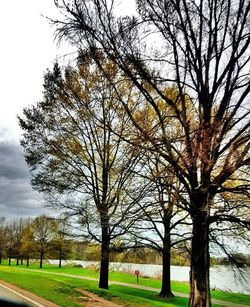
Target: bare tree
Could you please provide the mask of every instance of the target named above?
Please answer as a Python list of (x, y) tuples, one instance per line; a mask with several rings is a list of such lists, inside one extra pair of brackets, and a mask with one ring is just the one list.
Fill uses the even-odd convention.
[(5, 257), (6, 252), (6, 248), (7, 244), (6, 240), (7, 230), (7, 221), (5, 217), (0, 217), (0, 263), (1, 265), (4, 255)]
[(52, 245), (53, 245), (57, 255), (59, 256), (59, 261), (58, 265), (60, 269), (62, 265), (62, 260), (67, 258), (70, 254), (72, 249), (72, 245), (70, 239), (71, 238), (70, 234), (72, 230), (71, 228), (70, 230), (70, 221), (68, 216), (64, 214), (62, 214), (56, 219), (57, 227), (57, 232), (56, 237)]
[(22, 244), (24, 230), (26, 225), (26, 219), (25, 219), (21, 217), (13, 220), (11, 226), (12, 224), (11, 230), (12, 228), (13, 235), (15, 239), (14, 240), (14, 254), (16, 258), (16, 265), (20, 265), (20, 259), (22, 264), (22, 262), (23, 256), (21, 252), (21, 248)]
[[(250, 60), (249, 54), (250, 34), (249, 30), (250, 16), (250, 0), (220, 1), (201, 0), (197, 1), (181, 0), (137, 0), (138, 15), (136, 17), (116, 18), (114, 14), (115, 1), (108, 2), (104, 0), (80, 1), (56, 1), (56, 6), (64, 12), (64, 21), (56, 21), (59, 39), (65, 38), (83, 48), (88, 48), (96, 62), (101, 63), (96, 55), (101, 48), (110, 60), (114, 61), (141, 93), (154, 112), (162, 131), (157, 137), (153, 137), (138, 124), (131, 108), (125, 101), (121, 101), (130, 116), (132, 122), (146, 140), (151, 142), (152, 148), (171, 164), (176, 174), (189, 195), (189, 211), (193, 224), (191, 267), (190, 281), (191, 285), (190, 298), (190, 306), (211, 306), (209, 286), (209, 229), (212, 205), (216, 194), (224, 192), (241, 193), (249, 197), (249, 181), (246, 168), (250, 161), (249, 152), (250, 143), (249, 139), (250, 115), (249, 105), (250, 77), (248, 68)], [(163, 123), (166, 116), (172, 116), (182, 130), (182, 138), (175, 140), (167, 137), (167, 126)], [(179, 101), (171, 99), (165, 94), (164, 90), (169, 81), (178, 87)], [(242, 223), (242, 218), (234, 215), (220, 214), (220, 219), (224, 218), (229, 222)], [(156, 103), (160, 100), (173, 110), (169, 115), (163, 114)], [(230, 187), (227, 182), (235, 178), (236, 170), (238, 178)], [(249, 222), (245, 219), (244, 225), (249, 228)], [(115, 83), (109, 78), (110, 83), (115, 87)]]
[(174, 296), (171, 290), (171, 249), (190, 239), (191, 234), (190, 229), (190, 218), (188, 222), (188, 214), (185, 207), (187, 201), (182, 193), (180, 183), (171, 169), (171, 166), (165, 164), (159, 155), (153, 155), (150, 153), (145, 155), (140, 162), (144, 165), (137, 174), (138, 177), (142, 176), (150, 187), (150, 191), (146, 194), (144, 198), (139, 200), (138, 218), (129, 231), (135, 241), (140, 242), (140, 245), (148, 247), (156, 251), (161, 255), (162, 261), (162, 281), (161, 290), (159, 295), (163, 297), (172, 297)]
[(33, 220), (32, 225), (33, 238), (36, 245), (39, 251), (40, 264), (40, 268), (42, 268), (43, 264), (43, 260), (50, 243), (53, 239), (55, 239), (57, 231), (57, 224), (54, 218), (49, 217), (44, 215), (38, 217)]
[[(136, 200), (132, 199), (127, 192), (133, 180), (133, 175), (130, 170), (139, 160), (138, 150), (122, 140), (129, 132), (126, 126), (128, 119), (117, 103), (117, 92), (125, 99), (130, 100), (131, 94), (131, 87), (126, 80), (122, 80), (118, 68), (111, 62), (107, 61), (101, 52), (98, 59), (103, 62), (106, 73), (119, 83), (117, 91), (112, 90), (102, 71), (91, 59), (88, 54), (81, 54), (76, 68), (68, 67), (63, 71), (56, 64), (54, 70), (45, 74), (45, 92), (43, 101), (31, 108), (24, 110), (24, 118), (20, 119), (20, 123), (25, 132), (22, 142), (25, 152), (26, 160), (32, 171), (32, 184), (35, 189), (50, 194), (49, 205), (68, 211), (72, 215), (80, 217), (89, 237), (101, 243), (101, 264), (99, 286), (103, 288), (108, 288), (108, 276), (110, 245), (112, 240), (124, 233), (121, 226), (129, 227), (128, 210)], [(68, 198), (74, 201), (63, 201)]]
[(6, 230), (5, 235), (6, 233), (6, 243), (7, 241), (6, 247), (6, 251), (8, 258), (8, 263), (9, 267), (11, 265), (11, 261), (14, 256), (15, 258), (16, 252), (16, 248), (15, 250), (16, 245), (16, 241), (15, 232), (16, 224), (14, 220), (9, 220), (6, 226)]
[(26, 258), (26, 266), (29, 267), (29, 265), (30, 255), (34, 253), (35, 251), (35, 250), (32, 225), (32, 221), (31, 219), (27, 219), (25, 222), (24, 228), (23, 230), (21, 243), (20, 250), (21, 255)]

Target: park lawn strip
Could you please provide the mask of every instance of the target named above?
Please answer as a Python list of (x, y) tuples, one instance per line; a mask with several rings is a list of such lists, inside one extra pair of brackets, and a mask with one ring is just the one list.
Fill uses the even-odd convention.
[[(60, 268), (54, 265), (45, 264), (42, 269), (50, 272), (61, 273), (71, 274), (81, 276), (85, 276), (93, 278), (99, 278), (99, 269), (90, 268), (92, 269), (85, 268), (81, 268), (69, 266), (64, 266)], [(119, 272), (113, 271), (109, 271), (109, 281), (116, 281), (133, 284), (137, 284), (136, 277), (134, 274), (130, 273)], [(139, 276), (139, 285), (156, 288), (157, 289), (161, 289), (161, 280), (142, 276)], [(185, 282), (172, 281), (172, 290), (178, 292), (189, 294), (189, 283)], [(39, 269), (39, 264), (34, 263), (28, 269)], [(23, 269), (27, 267), (22, 266)]]
[[(67, 266), (60, 268), (54, 265), (50, 265), (46, 264), (43, 269), (43, 271), (47, 271), (53, 273), (61, 273), (72, 274), (80, 276), (86, 277), (99, 278), (99, 271), (96, 269), (86, 269)], [(224, 292), (215, 290), (212, 290), (211, 293), (213, 299), (231, 302), (241, 304), (250, 305), (250, 295), (241, 294), (235, 293)], [(136, 284), (136, 280), (134, 275), (126, 273), (118, 272), (110, 272), (110, 281), (116, 281), (134, 284)], [(145, 277), (140, 277), (139, 281), (139, 285), (144, 286), (151, 287), (156, 289), (160, 289), (161, 285), (161, 280)], [(187, 294), (189, 293), (189, 287), (188, 283), (184, 282), (178, 282), (172, 281), (172, 290), (175, 292), (179, 292)], [(33, 263), (31, 269), (38, 269), (38, 265)], [(17, 268), (24, 269), (24, 266), (16, 267)], [(111, 290), (114, 285), (110, 286)], [(93, 292), (93, 289), (89, 291)], [(90, 282), (88, 280), (88, 285)], [(126, 287), (120, 286), (122, 288)], [(156, 295), (153, 293), (154, 297)]]
[[(94, 268), (85, 268), (73, 267), (68, 265), (60, 268), (55, 265), (45, 264), (43, 269), (47, 271), (58, 273), (64, 273), (95, 278), (99, 278), (99, 273), (98, 269)], [(250, 305), (250, 295), (235, 293), (226, 292), (215, 290), (211, 290), (211, 295), (212, 299), (215, 299), (240, 304)], [(126, 273), (120, 272), (110, 271), (109, 276), (109, 281), (116, 281), (128, 283), (133, 284), (137, 284), (136, 278), (134, 274), (130, 273)], [(161, 280), (147, 277), (140, 276), (139, 279), (139, 285), (159, 289), (161, 288)], [(186, 294), (189, 294), (189, 283), (185, 282), (172, 281), (171, 284), (173, 292), (178, 292)], [(39, 264), (32, 264), (31, 269), (39, 269)]]
[[(1, 279), (33, 293), (59, 305), (65, 307), (69, 306), (76, 307), (82, 306), (80, 299), (83, 295), (77, 291), (74, 286), (70, 283), (66, 283), (60, 278), (55, 278), (58, 276), (42, 276), (44, 275), (26, 271), (21, 271), (16, 269), (3, 267), (1, 265), (0, 269), (1, 275)], [(79, 286), (82, 286), (82, 284), (79, 283)]]
[(22, 271), (15, 267), (16, 268), (1, 266), (0, 265), (1, 279), (6, 281), (19, 287), (34, 293), (61, 306), (74, 307), (82, 306), (82, 302), (80, 302), (82, 294), (76, 289), (83, 288), (106, 299), (122, 304), (127, 307), (131, 306), (146, 306), (150, 307), (163, 306), (175, 306), (182, 306), (187, 305), (188, 300), (184, 298), (163, 299), (159, 297), (153, 292), (146, 291), (144, 290), (114, 285), (110, 286), (110, 290), (97, 289), (97, 282), (86, 280), (78, 280), (71, 277), (67, 277), (58, 275), (43, 275), (43, 273), (28, 271)]
[(250, 295), (245, 294), (233, 293), (226, 292), (215, 290), (211, 290), (211, 295), (212, 299), (223, 300), (221, 301), (226, 301), (239, 304), (250, 305)]

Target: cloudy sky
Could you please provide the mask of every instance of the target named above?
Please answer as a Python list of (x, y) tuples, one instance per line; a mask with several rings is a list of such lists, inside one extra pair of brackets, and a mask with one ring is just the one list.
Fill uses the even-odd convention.
[(62, 47), (59, 48), (54, 40), (54, 28), (50, 26), (48, 22), (44, 16), (56, 17), (57, 12), (52, 0), (13, 0), (11, 1), (1, 1), (0, 14), (0, 38), (1, 42), (0, 55), (0, 77), (1, 99), (0, 126), (0, 216), (12, 217), (23, 216), (36, 216), (49, 211), (42, 207), (42, 197), (37, 192), (33, 191), (30, 185), (30, 176), (27, 167), (23, 158), (22, 149), (19, 144), (21, 133), (16, 118), (17, 114), (21, 115), (23, 107), (31, 105), (42, 97), (42, 92), (43, 74), (47, 68), (52, 66), (55, 59), (62, 56), (65, 52)]
[[(55, 18), (60, 16), (54, 4), (54, 0), (11, 0), (9, 1), (1, 1), (0, 12), (0, 38), (1, 42), (0, 55), (0, 75), (1, 101), (0, 124), (0, 216), (12, 217), (23, 216), (35, 216), (49, 212), (41, 205), (43, 197), (31, 189), (29, 172), (24, 160), (20, 144), (21, 131), (17, 122), (17, 114), (21, 115), (24, 107), (32, 104), (40, 100), (42, 96), (43, 75), (47, 68), (51, 68), (56, 58), (60, 61), (68, 61), (64, 55), (75, 51), (67, 46), (59, 46), (54, 40), (54, 29), (49, 23), (46, 17)], [(132, 0), (126, 0), (119, 8), (119, 14), (126, 14), (136, 9)]]

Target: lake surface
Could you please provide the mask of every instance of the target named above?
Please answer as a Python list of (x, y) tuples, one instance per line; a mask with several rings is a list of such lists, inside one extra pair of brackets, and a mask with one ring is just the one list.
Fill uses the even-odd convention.
[[(241, 293), (250, 294), (250, 268), (244, 269), (244, 279), (234, 272), (230, 267), (222, 266), (215, 266), (210, 268), (210, 285), (211, 289), (215, 289), (232, 292), (237, 292)], [(140, 270), (140, 275), (145, 276), (158, 278), (162, 277), (161, 276), (162, 265), (146, 264), (122, 263), (110, 262), (110, 270), (120, 271), (124, 271), (133, 274), (135, 270)], [(189, 272), (190, 268), (185, 266), (171, 266), (171, 280), (180, 281), (189, 281)], [(84, 267), (94, 266), (99, 267), (99, 262), (86, 261), (74, 260), (65, 260), (67, 261), (62, 261), (62, 265), (65, 264), (73, 263), (82, 265)], [(49, 262), (54, 264), (58, 264), (58, 260), (49, 260)]]

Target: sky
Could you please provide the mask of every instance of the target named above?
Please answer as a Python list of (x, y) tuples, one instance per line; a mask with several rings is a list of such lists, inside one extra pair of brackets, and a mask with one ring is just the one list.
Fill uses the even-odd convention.
[(12, 218), (21, 217), (34, 217), (43, 214), (54, 214), (42, 206), (42, 196), (32, 189), (30, 182), (30, 176), (27, 165), (24, 160), (22, 149), (20, 145), (21, 130), (18, 125), (17, 118), (17, 114), (21, 115), (24, 107), (29, 106), (42, 99), (42, 93), (43, 75), (47, 68), (51, 68), (56, 58), (60, 58), (65, 52), (57, 43), (54, 39), (54, 32), (55, 28), (51, 26), (45, 16), (53, 17), (57, 16), (58, 12), (54, 5), (53, 0), (13, 0), (9, 1), (1, 1), (0, 18), (0, 38), (1, 42), (0, 55), (0, 79), (1, 99), (0, 126), (0, 216)]
[[(56, 59), (60, 61), (67, 61), (67, 54), (76, 51), (65, 45), (58, 45), (54, 38), (54, 33), (55, 29), (49, 22), (46, 17), (54, 18), (58, 17), (60, 19), (59, 13), (54, 4), (54, 0), (7, 0), (1, 1), (0, 18), (0, 78), (1, 100), (0, 125), (0, 216), (12, 218), (21, 217), (34, 217), (43, 214), (54, 214), (43, 207), (43, 201), (42, 196), (32, 189), (30, 182), (30, 175), (24, 159), (20, 140), (22, 132), (18, 125), (17, 119), (17, 115), (21, 115), (23, 108), (31, 105), (42, 99), (43, 81), (43, 75), (47, 68), (51, 68)], [(119, 11), (119, 14), (126, 14), (135, 9), (135, 7), (132, 0), (126, 0)]]

